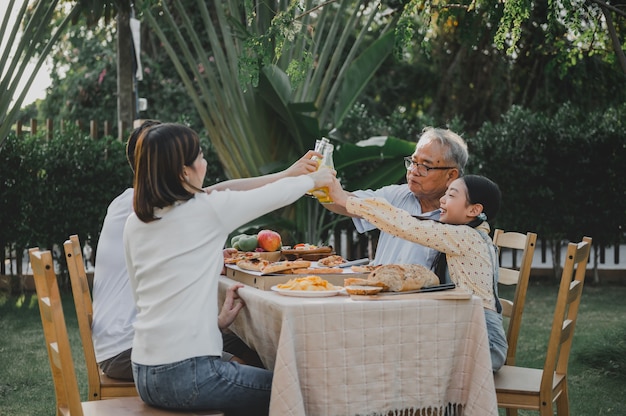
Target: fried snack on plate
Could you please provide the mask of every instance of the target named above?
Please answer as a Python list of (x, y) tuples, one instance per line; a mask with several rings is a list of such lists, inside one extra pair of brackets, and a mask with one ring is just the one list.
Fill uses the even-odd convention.
[(317, 261), (318, 265), (324, 266), (327, 267), (331, 267), (339, 265), (346, 262), (346, 261), (342, 256), (336, 255), (330, 255)]
[(289, 290), (316, 291), (322, 291), (335, 290), (340, 288), (333, 285), (329, 282), (321, 277), (312, 275), (304, 277), (291, 279), (287, 282), (283, 284), (277, 284), (278, 289)]

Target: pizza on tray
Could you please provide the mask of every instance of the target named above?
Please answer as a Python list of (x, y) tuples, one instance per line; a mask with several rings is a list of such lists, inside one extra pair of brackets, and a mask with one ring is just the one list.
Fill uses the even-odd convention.
[(270, 264), (270, 261), (257, 257), (252, 257), (254, 258), (245, 259), (238, 261), (236, 264), (238, 267), (244, 270), (261, 272), (266, 266)]
[(249, 252), (238, 251), (226, 254), (230, 257), (224, 257), (224, 264), (236, 264), (242, 260), (249, 260), (262, 257), (258, 252)]
[(261, 269), (261, 274), (272, 274), (276, 273), (287, 274), (293, 273), (294, 269), (299, 269), (308, 268), (312, 265), (310, 261), (300, 260), (294, 260), (292, 261), (281, 261), (270, 263)]

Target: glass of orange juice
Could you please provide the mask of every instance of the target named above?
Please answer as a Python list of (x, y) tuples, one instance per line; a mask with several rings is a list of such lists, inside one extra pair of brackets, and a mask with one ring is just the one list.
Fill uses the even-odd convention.
[[(321, 150), (320, 153), (322, 153), (323, 157), (318, 163), (318, 169), (323, 168), (327, 168), (334, 169), (333, 157), (334, 145), (330, 144), (326, 138), (327, 142)], [(331, 203), (333, 202), (329, 195), (328, 187), (324, 187), (318, 188), (309, 191), (313, 196), (317, 198), (320, 203)]]

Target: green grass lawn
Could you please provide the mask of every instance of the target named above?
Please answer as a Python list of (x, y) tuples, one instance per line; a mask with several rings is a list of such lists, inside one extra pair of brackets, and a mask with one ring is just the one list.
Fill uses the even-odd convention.
[[(626, 286), (594, 286), (586, 284), (583, 291), (569, 364), (568, 377), (570, 412), (571, 416), (626, 415)], [(524, 312), (517, 354), (517, 365), (538, 368), (543, 366), (558, 288), (556, 284), (531, 282)], [(512, 299), (512, 290), (500, 291), (501, 296)], [(533, 411), (519, 411), (519, 415), (538, 415)], [(506, 414), (501, 408), (500, 415)]]
[[(569, 367), (571, 416), (626, 415), (626, 286), (592, 286), (587, 284), (584, 289)], [(35, 296), (9, 297), (0, 292), (0, 416), (53, 416), (55, 399), (37, 304)], [(557, 289), (556, 284), (531, 282), (524, 315), (518, 349), (518, 365), (542, 367), (551, 324)], [(63, 293), (64, 304), (82, 396), (87, 395), (84, 361), (71, 294)], [(519, 415), (536, 415), (536, 412), (521, 411)], [(512, 296), (510, 292), (502, 291), (502, 295)]]
[[(0, 293), (0, 416), (55, 416), (55, 398), (50, 367), (47, 355), (36, 296), (30, 295), (8, 298), (4, 292)], [(64, 313), (68, 327), (74, 360), (79, 379), (81, 397), (87, 398), (87, 377), (75, 310), (71, 293), (62, 293), (64, 300)]]

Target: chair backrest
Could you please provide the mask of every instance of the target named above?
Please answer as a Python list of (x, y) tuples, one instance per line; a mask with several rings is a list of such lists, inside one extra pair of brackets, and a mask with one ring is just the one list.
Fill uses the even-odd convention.
[(37, 248), (30, 248), (29, 255), (32, 267), (46, 345), (54, 383), (57, 406), (56, 413), (58, 415), (67, 413), (67, 409), (74, 416), (79, 416), (83, 415), (78, 385), (64, 316), (57, 279), (55, 272), (52, 256), (49, 250), (41, 251)]
[(537, 234), (530, 232), (524, 234), (517, 232), (506, 232), (498, 228), (494, 232), (493, 242), (498, 248), (500, 255), (505, 250), (511, 249), (515, 254), (519, 249), (521, 253), (520, 265), (518, 269), (499, 266), (499, 284), (506, 285), (516, 285), (515, 293), (513, 300), (499, 298), (503, 308), (503, 316), (508, 317), (509, 321), (507, 329), (507, 336), (508, 348), (506, 362), (507, 365), (514, 365), (522, 318), (536, 244)]
[(551, 397), (555, 375), (567, 376), (568, 362), (578, 313), (592, 241), (591, 237), (584, 237), (581, 242), (568, 244), (564, 267), (562, 273), (553, 321), (541, 383), (541, 392), (547, 397)]
[(77, 235), (72, 235), (64, 243), (64, 248), (74, 301), (79, 329), (80, 336), (83, 347), (88, 377), (88, 396), (90, 400), (97, 399), (101, 397), (100, 376), (100, 370), (97, 363), (93, 344), (91, 328), (93, 315), (93, 310), (91, 294), (82, 255), (82, 248), (79, 239)]

